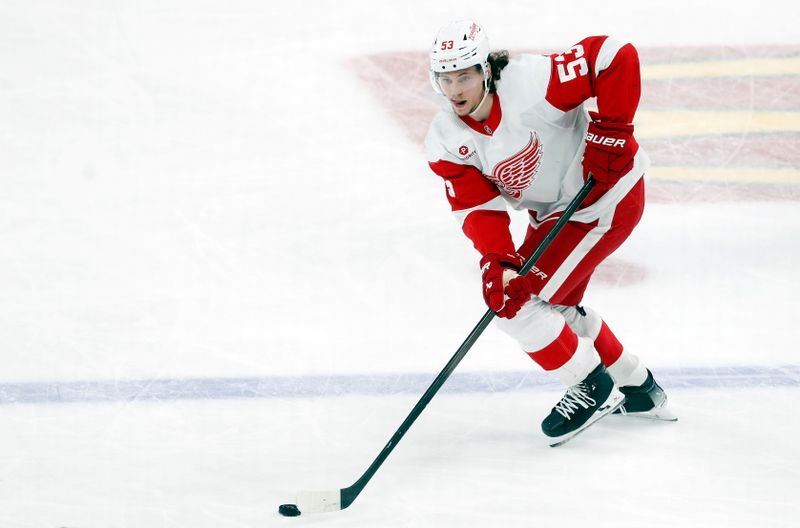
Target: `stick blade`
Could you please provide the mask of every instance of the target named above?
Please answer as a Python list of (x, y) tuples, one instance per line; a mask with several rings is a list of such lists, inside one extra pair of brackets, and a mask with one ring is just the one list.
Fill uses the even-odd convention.
[(296, 502), (300, 511), (304, 513), (324, 513), (342, 510), (341, 490), (328, 490), (326, 491), (300, 491), (297, 493)]

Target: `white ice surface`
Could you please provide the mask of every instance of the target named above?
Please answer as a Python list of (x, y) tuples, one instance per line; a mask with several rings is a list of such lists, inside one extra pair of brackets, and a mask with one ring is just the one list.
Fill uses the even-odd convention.
[[(422, 154), (346, 66), (346, 60), (366, 53), (425, 50), (437, 25), (453, 17), (472, 16), (484, 22), (496, 48), (566, 47), (587, 34), (610, 33), (646, 46), (798, 44), (800, 9), (795, 2), (573, 2), (569, 4), (409, 1), (394, 6), (362, 2), (151, 1), (7, 1), (0, 5), (0, 341), (3, 387), (48, 386), (72, 382), (287, 376), (301, 384), (310, 375), (437, 373), (483, 313), (474, 251), (460, 234)], [(164, 401), (0, 404), (0, 528), (347, 526), (394, 527), (503, 526), (795, 526), (800, 517), (797, 382), (788, 387), (723, 387), (721, 383), (669, 391), (681, 420), (677, 424), (637, 423), (611, 418), (560, 450), (545, 447), (537, 423), (560, 394), (551, 389), (439, 395), (351, 509), (335, 514), (284, 520), (275, 514), (279, 503), (292, 501), (295, 490), (347, 486), (363, 471), (417, 400), (418, 394), (251, 399)], [(667, 369), (798, 365), (793, 329), (800, 302), (800, 208), (796, 202), (649, 203), (643, 222), (588, 292), (586, 302), (601, 312), (650, 367)], [(490, 327), (459, 368), (459, 372), (524, 371), (536, 368), (507, 337)], [(634, 270), (640, 281), (613, 283), (620, 269)]]

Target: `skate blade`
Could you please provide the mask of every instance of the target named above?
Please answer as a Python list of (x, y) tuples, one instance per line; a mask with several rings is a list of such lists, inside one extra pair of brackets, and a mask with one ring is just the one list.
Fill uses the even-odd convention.
[(620, 406), (614, 413), (615, 415), (620, 416), (631, 417), (650, 420), (659, 421), (675, 422), (678, 421), (677, 415), (666, 405), (667, 401), (666, 398), (660, 405), (648, 411), (638, 412), (628, 412), (624, 409), (624, 405)]
[(620, 416), (657, 421), (676, 422), (678, 419), (677, 415), (670, 409), (666, 407), (662, 407), (658, 408), (655, 408), (649, 411), (641, 412), (626, 412), (622, 410), (615, 415)]
[(549, 442), (549, 447), (557, 447), (563, 445), (588, 428), (592, 425), (621, 407), (624, 401), (625, 397), (617, 388), (613, 389), (605, 403), (602, 405), (582, 427), (565, 435), (558, 437), (551, 438)]

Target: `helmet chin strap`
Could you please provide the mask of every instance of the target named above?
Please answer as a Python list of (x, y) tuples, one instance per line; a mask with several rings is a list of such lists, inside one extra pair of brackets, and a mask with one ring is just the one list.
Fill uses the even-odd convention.
[(468, 115), (469, 117), (474, 118), (474, 114), (478, 113), (479, 110), (485, 101), (488, 96), (489, 92), (485, 88), (483, 97), (480, 102)]
[(484, 66), (484, 94), (481, 100), (478, 104), (468, 115), (469, 117), (474, 118), (474, 114), (476, 114), (486, 100), (489, 94), (489, 81), (488, 68)]

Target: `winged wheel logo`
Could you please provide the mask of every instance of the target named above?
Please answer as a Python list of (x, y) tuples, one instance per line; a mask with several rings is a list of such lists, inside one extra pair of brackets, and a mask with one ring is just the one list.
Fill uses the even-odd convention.
[(537, 134), (531, 131), (529, 142), (522, 150), (503, 161), (496, 164), (489, 179), (494, 183), (502, 188), (511, 196), (516, 199), (520, 199), (523, 191), (530, 186), (540, 165), (542, 152), (541, 144)]

